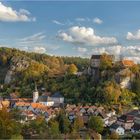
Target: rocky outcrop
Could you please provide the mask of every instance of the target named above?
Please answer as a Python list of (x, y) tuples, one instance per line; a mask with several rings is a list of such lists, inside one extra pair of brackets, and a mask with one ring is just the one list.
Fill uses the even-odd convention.
[(22, 56), (23, 57), (19, 56), (21, 57), (17, 56), (13, 56), (15, 57), (12, 57), (10, 64), (9, 71), (8, 69), (7, 73), (5, 77), (5, 81), (4, 79), (5, 84), (9, 84), (12, 80), (14, 80), (15, 75), (16, 73), (24, 70), (28, 68), (30, 60), (29, 58)]
[(127, 68), (120, 70), (117, 74), (116, 72), (115, 78), (117, 83), (120, 84), (121, 88), (124, 88), (131, 89), (131, 84), (135, 76), (131, 71), (129, 68)]

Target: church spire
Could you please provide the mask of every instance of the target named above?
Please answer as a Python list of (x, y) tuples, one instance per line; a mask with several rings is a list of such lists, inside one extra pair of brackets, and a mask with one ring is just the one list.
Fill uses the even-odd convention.
[(33, 93), (33, 102), (37, 102), (39, 95), (37, 88), (36, 81), (35, 83), (35, 91)]

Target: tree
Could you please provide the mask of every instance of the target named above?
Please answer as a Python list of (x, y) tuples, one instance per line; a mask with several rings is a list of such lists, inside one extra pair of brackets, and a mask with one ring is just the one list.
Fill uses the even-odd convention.
[(101, 117), (97, 116), (91, 116), (88, 122), (88, 127), (93, 130), (99, 133), (101, 133), (103, 131), (104, 125), (102, 120)]
[(105, 53), (101, 55), (101, 59), (100, 68), (103, 69), (103, 70), (112, 68), (113, 64), (113, 60), (112, 56)]
[(136, 101), (138, 101), (139, 103), (140, 99), (140, 81), (139, 77), (135, 79), (134, 80), (132, 84), (132, 90), (135, 94), (136, 92)]
[(21, 130), (20, 126), (22, 125), (19, 125), (16, 121), (12, 119), (11, 114), (6, 110), (8, 109), (2, 108), (4, 109), (0, 110), (0, 139), (9, 139), (14, 135), (20, 135)]
[(103, 91), (106, 104), (107, 103), (117, 103), (119, 98), (121, 94), (121, 90), (119, 85), (118, 85), (114, 82), (107, 82), (104, 87), (104, 91)]
[(52, 119), (53, 120), (50, 120), (48, 124), (49, 128), (48, 132), (49, 130), (49, 136), (47, 136), (51, 139), (58, 139), (59, 138), (60, 139), (61, 138), (59, 128), (59, 124), (56, 120)]
[(70, 74), (76, 74), (78, 70), (78, 69), (75, 64), (70, 64), (67, 71), (69, 75)]
[(70, 122), (68, 118), (64, 113), (65, 112), (61, 111), (58, 117), (59, 127), (59, 129), (61, 133), (66, 134), (69, 132), (70, 132)]
[(115, 139), (115, 140), (119, 139), (119, 137), (118, 133), (114, 132), (113, 131), (109, 137), (111, 139)]
[(73, 131), (79, 132), (77, 131), (81, 130), (79, 129), (85, 126), (84, 125), (83, 118), (82, 118), (79, 116), (75, 118), (73, 126)]

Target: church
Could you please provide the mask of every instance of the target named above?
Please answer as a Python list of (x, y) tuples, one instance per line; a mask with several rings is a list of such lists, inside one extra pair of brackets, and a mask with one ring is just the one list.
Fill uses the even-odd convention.
[(57, 92), (50, 96), (50, 95), (43, 94), (40, 96), (39, 97), (39, 93), (36, 86), (35, 89), (33, 93), (33, 102), (36, 103), (37, 103), (37, 102), (42, 104), (46, 106), (59, 106), (64, 104), (64, 97), (58, 92)]

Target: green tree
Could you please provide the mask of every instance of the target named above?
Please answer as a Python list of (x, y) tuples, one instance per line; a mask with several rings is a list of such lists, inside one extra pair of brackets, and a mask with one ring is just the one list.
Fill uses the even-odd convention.
[(103, 120), (102, 121), (101, 117), (97, 116), (91, 116), (88, 122), (88, 127), (93, 130), (99, 133), (101, 133), (102, 132), (104, 127)]
[(135, 94), (136, 92), (136, 101), (139, 102), (140, 100), (140, 81), (139, 77), (135, 79), (134, 80), (132, 84), (132, 90)]
[(21, 124), (20, 126), (16, 121), (12, 119), (11, 114), (6, 110), (8, 109), (2, 108), (4, 109), (0, 110), (0, 138), (3, 139), (9, 139), (14, 135), (20, 135), (21, 130), (21, 126), (20, 128)]
[(53, 120), (50, 120), (48, 124), (49, 128), (48, 130), (49, 132), (49, 136), (48, 137), (52, 139), (60, 139), (61, 137), (59, 129), (59, 124), (56, 120), (52, 119)]
[(100, 68), (103, 69), (103, 70), (112, 68), (113, 64), (113, 57), (105, 53), (101, 55), (101, 59)]
[(70, 122), (68, 118), (64, 113), (63, 111), (61, 112), (60, 113), (58, 117), (59, 127), (60, 132), (64, 134), (66, 134), (70, 132)]

